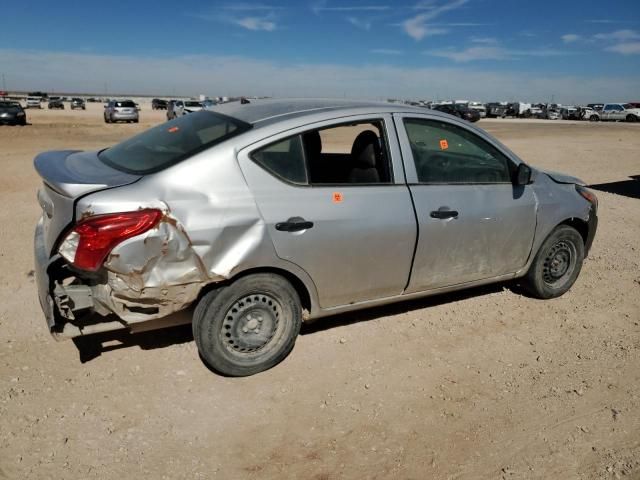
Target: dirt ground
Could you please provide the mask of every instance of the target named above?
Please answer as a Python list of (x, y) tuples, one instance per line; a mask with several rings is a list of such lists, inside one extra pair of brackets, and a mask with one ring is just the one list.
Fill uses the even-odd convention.
[(88, 342), (56, 342), (49, 336), (37, 299), (32, 270), (32, 233), (39, 211), (35, 196), (39, 181), (31, 162), (36, 153), (51, 149), (92, 149), (106, 146), (161, 121), (165, 115), (143, 106), (140, 125), (104, 125), (100, 105), (89, 105), (88, 111), (27, 111), (33, 125), (0, 129), (0, 478), (275, 479), (381, 479), (581, 479), (640, 478), (640, 176), (640, 124), (605, 124), (484, 120), (479, 123), (531, 164), (572, 174), (599, 187), (600, 225), (593, 249), (574, 288), (559, 300), (535, 301), (500, 285), (324, 319), (305, 327), (291, 355), (275, 369), (249, 378), (233, 379), (211, 374), (198, 357), (189, 326), (132, 335), (111, 334)]

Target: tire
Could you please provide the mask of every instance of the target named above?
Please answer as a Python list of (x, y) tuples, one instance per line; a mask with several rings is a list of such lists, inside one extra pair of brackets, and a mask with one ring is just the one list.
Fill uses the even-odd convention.
[(284, 278), (275, 274), (266, 273), (249, 275), (241, 278), (229, 285), (213, 290), (204, 296), (196, 308), (193, 318), (193, 331), (195, 341), (202, 359), (210, 368), (224, 375), (237, 377), (252, 375), (266, 370), (276, 365), (286, 358), (293, 348), (302, 323), (302, 308), (298, 294), (291, 284)]
[(559, 297), (568, 291), (572, 286), (580, 273), (584, 257), (584, 242), (582, 237), (576, 229), (567, 225), (560, 225), (554, 229), (540, 247), (527, 274), (525, 275), (523, 285), (532, 296), (542, 299), (549, 299)]
[(629, 122), (635, 122), (639, 119), (634, 115), (630, 114), (628, 116), (627, 114), (626, 121)]
[(106, 124), (110, 123), (110, 122), (107, 116), (105, 114), (104, 119), (105, 123), (108, 123)]
[(592, 115), (589, 117), (589, 121), (594, 122), (598, 122), (600, 120), (599, 116), (595, 115)]

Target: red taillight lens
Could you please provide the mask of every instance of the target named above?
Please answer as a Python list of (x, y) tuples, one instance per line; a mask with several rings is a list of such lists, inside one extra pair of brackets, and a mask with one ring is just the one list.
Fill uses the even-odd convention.
[(76, 267), (84, 270), (95, 271), (99, 269), (106, 257), (116, 245), (127, 239), (141, 234), (156, 226), (162, 216), (162, 211), (154, 209), (138, 210), (140, 211), (93, 216), (79, 222), (61, 245), (60, 253)]
[(576, 189), (579, 194), (588, 201), (597, 209), (598, 205), (598, 200), (595, 194), (590, 190), (586, 188), (579, 185), (576, 185)]

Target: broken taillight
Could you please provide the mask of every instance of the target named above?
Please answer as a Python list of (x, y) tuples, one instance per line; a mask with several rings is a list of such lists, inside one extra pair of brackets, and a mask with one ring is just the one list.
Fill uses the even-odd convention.
[(59, 249), (60, 254), (76, 267), (83, 270), (94, 271), (99, 269), (107, 256), (115, 246), (127, 239), (144, 233), (157, 225), (162, 216), (162, 211), (154, 209), (146, 209), (137, 211), (92, 216), (78, 222), (62, 243)]

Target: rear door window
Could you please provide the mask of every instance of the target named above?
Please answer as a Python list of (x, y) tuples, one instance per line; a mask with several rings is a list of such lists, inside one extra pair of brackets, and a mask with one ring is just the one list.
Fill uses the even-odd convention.
[(272, 174), (283, 180), (300, 185), (347, 185), (390, 184), (393, 180), (390, 158), (387, 146), (383, 120), (376, 120), (337, 125), (313, 130), (278, 141), (252, 153), (252, 159)]

